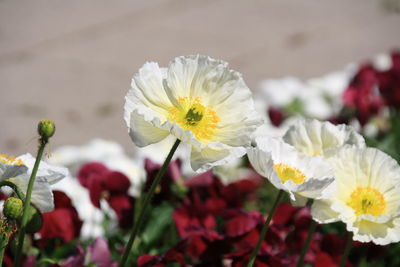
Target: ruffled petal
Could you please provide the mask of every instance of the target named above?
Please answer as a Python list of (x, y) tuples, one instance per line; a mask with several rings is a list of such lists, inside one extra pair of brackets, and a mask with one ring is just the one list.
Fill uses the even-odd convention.
[[(168, 136), (169, 132), (160, 128), (161, 123), (158, 118), (154, 118), (149, 122), (145, 120), (145, 116), (136, 111), (133, 111), (130, 116), (130, 124), (135, 126), (130, 128), (129, 129), (129, 134), (132, 139), (137, 146), (142, 147), (159, 142)], [(154, 125), (160, 126), (158, 127)]]
[(329, 122), (323, 122), (313, 119), (314, 120), (306, 119), (299, 119), (290, 127), (283, 137), (284, 141), (294, 146), (298, 150), (312, 156), (319, 155), (323, 155), (326, 150), (333, 148), (337, 148), (347, 144), (365, 148), (365, 142), (362, 136), (355, 131), (352, 127), (343, 124), (335, 126)]
[(194, 147), (192, 147), (191, 156), (191, 165), (193, 169), (198, 172), (204, 172), (210, 169), (215, 166), (225, 165), (227, 163), (243, 156), (246, 152), (245, 148), (241, 147), (214, 146), (211, 146), (198, 150)]
[(328, 200), (314, 200), (313, 204), (311, 208), (311, 214), (314, 220), (320, 223), (330, 223), (335, 222), (340, 220), (339, 215), (338, 213), (331, 209), (331, 202)]

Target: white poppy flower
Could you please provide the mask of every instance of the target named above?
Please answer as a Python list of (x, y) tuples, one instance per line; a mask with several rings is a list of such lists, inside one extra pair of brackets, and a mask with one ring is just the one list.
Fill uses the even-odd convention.
[[(65, 168), (53, 166), (41, 161), (33, 187), (31, 198), (31, 202), (42, 212), (48, 212), (54, 210), (54, 205), (53, 196), (50, 185), (56, 183), (67, 175), (69, 171)], [(0, 181), (6, 179), (15, 184), (20, 188), (22, 192), (26, 193), (31, 173), (36, 159), (29, 154), (26, 154), (16, 158), (12, 157), (8, 157), (5, 155), (0, 155)]]
[(246, 150), (242, 147), (250, 144), (250, 135), (261, 122), (259, 115), (255, 111), (251, 93), (239, 73), (229, 69), (226, 62), (199, 55), (177, 57), (171, 62), (168, 68), (160, 68), (157, 63), (146, 63), (133, 78), (132, 87), (126, 96), (125, 111), (124, 117), (129, 129), (129, 133), (134, 143), (140, 147), (159, 142), (171, 134), (183, 142), (191, 145), (191, 165), (194, 170), (203, 171), (217, 165), (226, 164), (230, 159), (244, 155)]
[(312, 215), (315, 220), (321, 223), (328, 223), (341, 220), (346, 224), (347, 230), (353, 232), (353, 239), (362, 242), (373, 242), (380, 245), (386, 245), (390, 243), (400, 241), (400, 167), (396, 161), (389, 156), (377, 149), (373, 148), (358, 148), (354, 146), (346, 146), (335, 151), (331, 151), (328, 160), (335, 170), (337, 191), (329, 200), (319, 201), (314, 201), (312, 208)]
[(306, 198), (321, 199), (328, 199), (334, 192), (335, 188), (333, 171), (329, 164), (324, 161), (321, 157), (312, 157), (299, 152), (293, 147), (287, 144), (279, 139), (267, 137), (259, 137), (255, 139), (256, 146), (247, 149), (249, 159), (252, 165), (257, 172), (268, 179), (274, 186), (289, 193), (292, 201), (296, 201), (299, 205), (305, 204)]
[(284, 141), (293, 146), (299, 151), (312, 156), (317, 156), (315, 155), (323, 156), (326, 151), (333, 148), (337, 148), (347, 144), (354, 145), (361, 147), (365, 147), (365, 142), (362, 136), (355, 131), (352, 127), (343, 124), (339, 125), (334, 125), (329, 122), (323, 122), (313, 119), (300, 119), (290, 127), (283, 137)]

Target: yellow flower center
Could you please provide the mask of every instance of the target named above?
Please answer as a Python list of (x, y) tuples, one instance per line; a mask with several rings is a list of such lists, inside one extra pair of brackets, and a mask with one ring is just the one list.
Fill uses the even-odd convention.
[(303, 183), (306, 177), (303, 172), (296, 168), (290, 167), (289, 165), (282, 163), (278, 163), (280, 164), (274, 164), (273, 168), (279, 177), (282, 181), (282, 183), (284, 183), (289, 180), (292, 180), (295, 184), (299, 184)]
[(16, 159), (13, 155), (9, 156), (5, 154), (0, 154), (0, 162), (2, 162), (8, 165), (24, 165), (23, 161), (19, 159)]
[(211, 139), (216, 133), (217, 125), (220, 120), (215, 111), (209, 106), (203, 106), (199, 97), (194, 98), (190, 97), (178, 97), (179, 107), (173, 107), (169, 109), (168, 114), (168, 119), (177, 122), (184, 130), (188, 130), (192, 131), (196, 138), (201, 141), (206, 141)]
[(355, 212), (357, 216), (364, 214), (369, 214), (376, 217), (384, 213), (385, 212), (386, 204), (385, 199), (382, 193), (376, 189), (366, 186), (364, 187), (357, 187), (352, 193), (347, 203)]

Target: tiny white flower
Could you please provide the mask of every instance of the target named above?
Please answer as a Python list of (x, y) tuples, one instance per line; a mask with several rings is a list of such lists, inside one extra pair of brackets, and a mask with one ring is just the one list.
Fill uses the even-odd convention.
[(354, 145), (361, 147), (365, 147), (365, 142), (362, 136), (355, 131), (352, 127), (343, 124), (339, 125), (334, 125), (329, 122), (323, 122), (313, 119), (299, 119), (290, 127), (283, 137), (284, 141), (293, 146), (300, 152), (313, 156), (318, 155), (322, 157), (327, 150), (340, 147), (347, 144)]
[(171, 62), (168, 68), (160, 68), (157, 63), (146, 63), (133, 78), (132, 87), (126, 96), (125, 111), (124, 117), (128, 127), (130, 136), (137, 146), (142, 147), (158, 142), (171, 135), (191, 146), (191, 165), (194, 170), (203, 171), (215, 166), (224, 164), (235, 158), (245, 154), (245, 146), (250, 145), (250, 135), (261, 122), (259, 115), (255, 111), (251, 93), (239, 73), (229, 69), (226, 62), (199, 55), (177, 57)]
[(334, 176), (332, 168), (320, 157), (312, 157), (299, 152), (293, 147), (276, 138), (264, 137), (259, 137), (255, 139), (256, 146), (247, 149), (248, 156), (251, 163), (255, 170), (261, 175), (265, 177), (276, 187), (289, 193), (292, 201), (298, 201), (298, 205), (305, 204), (306, 198), (321, 199), (325, 199), (330, 197), (335, 189), (334, 180)]
[(353, 239), (362, 242), (373, 242), (380, 245), (386, 245), (390, 243), (400, 241), (400, 167), (396, 161), (389, 156), (375, 148), (358, 148), (354, 146), (346, 146), (335, 151), (331, 151), (327, 156), (329, 162), (333, 167), (335, 171), (337, 191), (329, 200), (315, 201), (312, 207), (312, 215), (314, 219), (321, 223), (328, 223), (341, 220), (346, 224), (347, 230), (353, 232)]
[[(53, 195), (50, 186), (51, 185), (59, 181), (68, 175), (68, 170), (65, 168), (53, 166), (41, 161), (33, 187), (31, 198), (31, 202), (42, 212), (48, 212), (54, 209)], [(3, 154), (0, 157), (0, 181), (6, 179), (15, 184), (20, 188), (22, 192), (26, 194), (29, 181), (33, 168), (36, 159), (29, 154), (26, 154), (16, 158), (7, 156)]]

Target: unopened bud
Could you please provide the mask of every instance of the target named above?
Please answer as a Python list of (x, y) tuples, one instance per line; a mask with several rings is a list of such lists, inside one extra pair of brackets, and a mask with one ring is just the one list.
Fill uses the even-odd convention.
[(21, 199), (13, 197), (9, 197), (4, 203), (3, 212), (4, 216), (9, 219), (14, 220), (18, 219), (21, 216), (23, 208), (23, 203)]
[(38, 125), (38, 132), (41, 137), (46, 141), (48, 141), (48, 139), (54, 135), (55, 131), (55, 125), (53, 121), (49, 120), (41, 120)]

